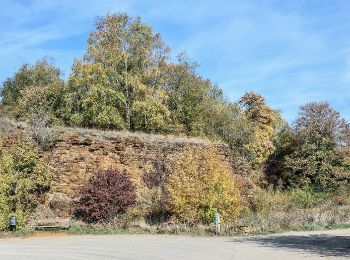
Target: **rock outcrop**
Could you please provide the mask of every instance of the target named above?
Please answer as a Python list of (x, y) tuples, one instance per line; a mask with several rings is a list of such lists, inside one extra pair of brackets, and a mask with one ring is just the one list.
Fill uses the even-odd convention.
[(153, 167), (155, 161), (161, 158), (169, 160), (178, 154), (188, 150), (208, 149), (213, 148), (224, 161), (228, 161), (230, 152), (228, 146), (224, 144), (214, 143), (197, 139), (191, 139), (178, 137), (127, 133), (129, 132), (108, 132), (82, 129), (80, 130), (65, 130), (61, 135), (59, 140), (50, 151), (43, 152), (43, 157), (47, 162), (51, 170), (54, 174), (54, 178), (48, 199), (49, 206), (56, 215), (64, 216), (70, 214), (70, 205), (66, 205), (77, 199), (81, 188), (98, 169), (102, 170), (111, 167), (121, 170), (126, 170), (136, 184), (140, 184), (142, 175)]
[[(112, 167), (121, 171), (126, 170), (134, 182), (137, 188), (142, 188), (142, 176), (153, 168), (156, 162), (160, 160), (165, 164), (169, 163), (175, 158), (177, 154), (190, 150), (194, 152), (203, 149), (213, 149), (223, 161), (229, 162), (230, 149), (226, 144), (214, 143), (200, 139), (126, 132), (102, 131), (83, 129), (75, 129), (63, 128), (58, 130), (53, 128), (56, 136), (58, 131), (60, 132), (59, 137), (55, 144), (48, 150), (39, 150), (42, 158), (47, 164), (54, 176), (50, 192), (46, 197), (46, 204), (45, 208), (49, 210), (48, 216), (52, 217), (54, 216), (65, 217), (70, 216), (73, 202), (79, 198), (80, 191), (82, 187), (98, 170), (102, 170)], [(23, 128), (19, 133), (8, 135), (2, 145), (6, 147), (11, 147), (16, 141), (19, 136), (24, 135), (30, 137), (30, 132)]]

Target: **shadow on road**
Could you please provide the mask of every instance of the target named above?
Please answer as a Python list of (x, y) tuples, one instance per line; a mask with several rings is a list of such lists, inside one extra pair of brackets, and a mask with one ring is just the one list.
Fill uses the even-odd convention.
[(239, 242), (245, 242), (247, 241), (257, 243), (264, 246), (280, 248), (292, 250), (301, 250), (305, 252), (316, 254), (323, 256), (331, 256), (346, 257), (350, 257), (350, 236), (343, 236), (321, 235), (312, 235), (306, 236), (290, 235), (285, 236), (258, 237), (239, 240)]

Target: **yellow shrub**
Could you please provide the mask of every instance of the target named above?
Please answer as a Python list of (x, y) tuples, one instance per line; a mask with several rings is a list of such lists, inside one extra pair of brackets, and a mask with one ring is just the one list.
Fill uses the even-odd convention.
[(49, 189), (52, 177), (52, 174), (47, 170), (47, 166), (40, 162), (37, 149), (25, 139), (19, 138), (16, 143), (9, 148), (3, 148), (1, 144), (1, 135), (0, 137), (0, 230), (5, 229), (8, 225), (9, 217), (12, 215), (16, 215), (19, 229), (25, 225), (27, 219), (39, 203), (40, 200)]
[(189, 151), (182, 154), (175, 158), (172, 168), (172, 171), (169, 177), (167, 187), (170, 197), (169, 205), (176, 218), (181, 221), (192, 223), (210, 223), (214, 221), (214, 217), (216, 210), (222, 215), (222, 222), (230, 223), (235, 220), (239, 212), (239, 196), (237, 188), (235, 186), (233, 176), (229, 166), (219, 159), (214, 149), (210, 149), (193, 152)]

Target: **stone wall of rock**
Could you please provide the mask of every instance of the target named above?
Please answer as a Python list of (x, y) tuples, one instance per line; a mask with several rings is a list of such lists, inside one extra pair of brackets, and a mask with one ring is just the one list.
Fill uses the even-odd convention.
[(59, 140), (51, 150), (42, 153), (44, 161), (46, 160), (51, 170), (54, 174), (54, 178), (51, 190), (47, 200), (50, 207), (54, 214), (60, 216), (65, 216), (70, 214), (71, 205), (73, 200), (78, 198), (80, 189), (97, 170), (111, 167), (121, 170), (126, 169), (136, 184), (140, 183), (142, 174), (152, 168), (156, 160), (160, 158), (169, 160), (178, 153), (188, 150), (192, 150), (214, 148), (223, 161), (228, 161), (230, 152), (228, 146), (223, 144), (216, 144), (200, 140), (174, 137), (159, 136), (142, 134), (135, 134), (120, 132), (107, 132), (87, 130), (66, 130), (61, 136)]

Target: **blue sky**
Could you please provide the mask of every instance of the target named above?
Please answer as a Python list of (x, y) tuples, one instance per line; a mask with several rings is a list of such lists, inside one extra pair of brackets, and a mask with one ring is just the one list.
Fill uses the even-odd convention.
[(133, 16), (140, 15), (144, 22), (151, 24), (156, 32), (160, 32), (172, 50), (174, 56), (185, 50), (189, 57), (200, 63), (199, 73), (222, 87), (226, 95), (232, 100), (236, 100), (247, 91), (255, 91), (264, 95), (271, 106), (282, 111), (283, 116), (291, 122), (295, 117), (299, 106), (310, 101), (328, 101), (350, 121), (350, 0), (257, 0), (187, 1), (183, 0), (171, 1), (152, 0), (144, 1), (130, 0), (126, 1), (112, 0), (77, 0), (73, 1), (63, 0), (52, 1), (36, 0), (0, 0), (0, 82), (9, 77), (24, 63), (32, 63), (43, 57), (52, 57), (67, 77), (75, 57), (81, 57), (85, 50), (88, 33), (93, 27), (95, 17), (114, 12), (126, 12)]

